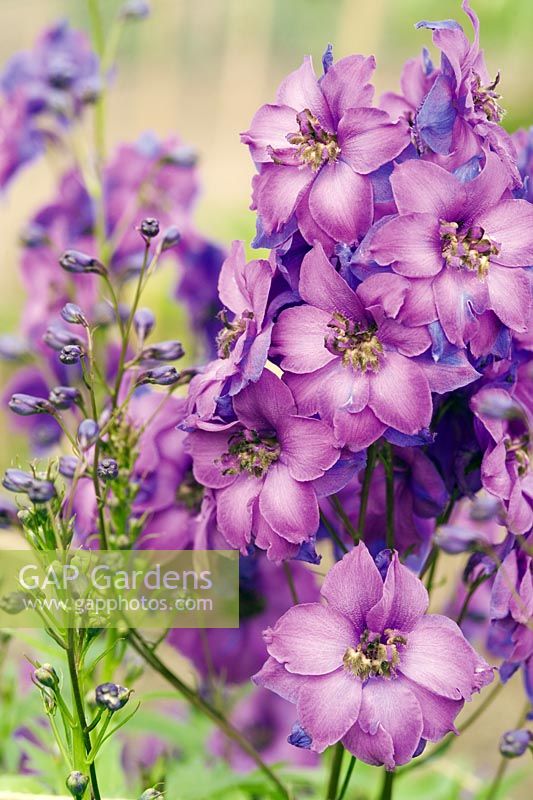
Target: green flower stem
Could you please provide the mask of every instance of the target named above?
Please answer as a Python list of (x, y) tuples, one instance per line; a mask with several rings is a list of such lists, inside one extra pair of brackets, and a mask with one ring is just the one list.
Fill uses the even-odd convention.
[(342, 786), (339, 794), (337, 800), (343, 800), (346, 794), (356, 762), (356, 757), (352, 755), (349, 764)]
[(380, 800), (392, 800), (393, 792), (393, 786), (396, 773), (389, 771), (385, 771), (381, 793)]
[(357, 532), (357, 541), (363, 540), (369, 496), (371, 482), (376, 460), (376, 446), (373, 444), (368, 447), (367, 452), (367, 462), (365, 470), (361, 492)]
[[(75, 630), (69, 627), (68, 632), (68, 645), (67, 652), (68, 664), (77, 721), (73, 731), (73, 735), (74, 741), (78, 740), (81, 744), (83, 751), (83, 759), (78, 767), (82, 772), (85, 759), (91, 752), (92, 748), (90, 734), (87, 729), (87, 725), (82, 694), (79, 681), (75, 639)], [(91, 782), (92, 794), (92, 800), (101, 800), (101, 796), (98, 784), (97, 776), (94, 762), (89, 764), (89, 774)], [(76, 763), (79, 757), (76, 752)]]
[(348, 550), (342, 541), (324, 513), (320, 510), (320, 518), (322, 523), (330, 535), (333, 540), (338, 546), (345, 555), (348, 551)]
[(394, 517), (394, 470), (392, 446), (387, 442), (382, 452), (382, 462), (384, 467), (386, 479), (386, 543), (388, 548), (393, 550), (395, 546)]
[(329, 499), (329, 500), (339, 518), (343, 523), (347, 533), (351, 536), (351, 537), (356, 545), (359, 539), (358, 534), (351, 521), (346, 513), (338, 496), (333, 494)]
[(134, 628), (129, 631), (129, 640), (131, 645), (144, 659), (147, 663), (181, 694), (187, 699), (189, 703), (203, 713), (215, 723), (223, 733), (249, 755), (256, 765), (276, 788), (283, 800), (292, 800), (288, 790), (272, 770), (261, 758), (259, 754), (247, 739), (215, 708), (204, 698), (188, 686), (163, 663), (150, 646)]
[(326, 794), (325, 796), (326, 800), (336, 800), (342, 762), (344, 755), (344, 748), (341, 742), (339, 742), (335, 745), (328, 784)]
[(289, 588), (292, 600), (295, 605), (299, 603), (297, 592), (295, 584), (290, 565), (289, 561), (283, 561), (283, 568)]

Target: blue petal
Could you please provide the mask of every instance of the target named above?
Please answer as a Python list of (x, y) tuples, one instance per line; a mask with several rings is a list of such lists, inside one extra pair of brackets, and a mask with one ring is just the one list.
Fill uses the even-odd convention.
[(443, 155), (449, 154), (452, 144), (452, 132), (457, 113), (453, 105), (453, 91), (451, 79), (444, 75), (440, 75), (433, 85), (416, 116), (416, 123), (421, 139), (436, 153)]
[(333, 63), (333, 45), (329, 42), (322, 57), (322, 62), (324, 74), (326, 74)]
[(450, 19), (446, 20), (438, 21), (429, 21), (423, 20), (415, 24), (415, 28), (418, 29), (424, 28), (434, 30), (462, 30), (462, 27), (456, 20)]

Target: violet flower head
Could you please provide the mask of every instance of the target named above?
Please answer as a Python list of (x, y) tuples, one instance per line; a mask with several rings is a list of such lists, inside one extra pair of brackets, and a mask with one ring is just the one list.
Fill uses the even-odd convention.
[(254, 177), (253, 206), (259, 213), (263, 230), (268, 235), (287, 231), (285, 239), (294, 231), (294, 217), (307, 242), (319, 241), (330, 251), (334, 242), (353, 243), (365, 233), (372, 221), (373, 193), (370, 174), (399, 154), (409, 143), (407, 128), (403, 121), (393, 124), (386, 112), (371, 107), (373, 88), (369, 82), (375, 67), (375, 58), (355, 54), (330, 65), (325, 75), (318, 80), (310, 57), (306, 57), (301, 67), (284, 79), (278, 89), (275, 103), (261, 107), (253, 118), (250, 129), (240, 137), (248, 146), (260, 173)]
[(293, 606), (264, 636), (270, 658), (253, 680), (296, 704), (297, 720), (312, 739), (311, 749), (319, 752), (339, 741), (357, 758), (372, 765), (384, 765), (389, 770), (408, 762), (418, 750), (421, 740), (437, 741), (450, 731), (455, 731), (454, 721), (466, 700), (492, 680), (492, 670), (467, 642), (454, 622), (442, 615), (427, 615), (428, 597), (425, 587), (394, 555), (383, 580), (365, 545), (361, 543), (332, 568), (326, 577), (321, 592), (328, 605), (315, 603)]
[(274, 328), (272, 353), (280, 357), (286, 380), (296, 399), (300, 413), (312, 415), (317, 413), (333, 423), (337, 440), (355, 450), (361, 450), (375, 441), (390, 427), (410, 436), (428, 426), (432, 415), (431, 387), (424, 368), (412, 357), (420, 355), (430, 347), (431, 340), (426, 327), (406, 328), (394, 319), (387, 319), (373, 300), (370, 310), (366, 310), (358, 294), (352, 290), (327, 259), (322, 247), (318, 245), (305, 256), (301, 266), (299, 292), (306, 305), (289, 308), (282, 312)]
[(289, 388), (266, 368), (258, 382), (249, 384), (233, 401), (237, 422), (209, 430), (196, 430), (190, 434), (188, 444), (193, 460), (193, 472), (198, 482), (215, 490), (218, 527), (229, 543), (245, 554), (253, 539), (257, 547), (267, 550), (270, 558), (277, 561), (296, 555), (300, 544), (310, 539), (317, 532), (319, 521), (318, 503), (313, 481), (321, 477), (338, 460), (339, 452), (334, 443), (331, 428), (324, 421), (298, 416), (295, 401)]
[(498, 157), (488, 152), (484, 169), (473, 179), (466, 183), (437, 165), (427, 162), (411, 160), (397, 166), (390, 179), (398, 214), (374, 229), (369, 236), (368, 253), (380, 265), (390, 265), (393, 271), (409, 279), (417, 293), (417, 304), (411, 315), (417, 315), (414, 324), (426, 324), (439, 320), (448, 341), (463, 348), (469, 341), (476, 356), (489, 352), (498, 330), (494, 323), (498, 321), (515, 332), (526, 331), (531, 300), (530, 282), (523, 269), (533, 262), (533, 207), (524, 200), (508, 199), (509, 176)]

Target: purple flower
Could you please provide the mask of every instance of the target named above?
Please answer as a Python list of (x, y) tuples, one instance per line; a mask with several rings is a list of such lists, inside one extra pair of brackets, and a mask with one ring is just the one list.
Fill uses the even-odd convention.
[[(486, 446), (481, 466), (481, 476), (484, 487), (494, 496), (503, 501), (506, 511), (506, 524), (511, 532), (518, 534), (524, 534), (530, 531), (533, 526), (533, 476), (530, 464), (530, 426), (526, 413), (505, 389), (487, 386), (479, 390), (471, 401), (471, 406), (481, 425), (481, 439)], [(495, 416), (494, 407), (501, 413)]]
[(516, 154), (511, 138), (500, 125), (504, 112), (499, 103), (500, 95), (497, 90), (500, 75), (490, 78), (485, 63), (483, 53), (479, 46), (479, 20), (470, 7), (468, 0), (463, 0), (462, 7), (471, 21), (474, 31), (474, 40), (471, 44), (461, 27), (454, 19), (435, 22), (421, 21), (416, 27), (433, 29), (433, 42), (441, 50), (441, 64), (434, 81), (426, 96), (417, 108), (413, 124), (416, 144), (422, 153), (429, 150), (443, 157), (449, 156), (447, 167), (454, 168), (459, 166), (458, 157), (463, 163), (483, 149), (492, 148), (502, 159), (509, 175), (517, 185), (520, 181), (516, 165)]
[(533, 559), (524, 548), (531, 547), (531, 535), (525, 542), (523, 550), (517, 542), (504, 559), (495, 576), (492, 591), (490, 610), (491, 627), (489, 631), (488, 644), (489, 651), (505, 659), (500, 669), (500, 679), (504, 682), (521, 666), (523, 667), (525, 686), (529, 701), (533, 703), (533, 632), (531, 628), (531, 618), (533, 614)]
[(238, 421), (214, 430), (196, 430), (189, 435), (188, 445), (193, 459), (193, 472), (198, 482), (215, 490), (218, 527), (229, 543), (245, 554), (252, 540), (275, 561), (296, 555), (300, 544), (310, 539), (317, 532), (319, 521), (319, 509), (313, 481), (321, 477), (338, 459), (339, 453), (333, 443), (332, 431), (327, 424), (319, 420), (298, 416), (295, 401), (289, 388), (271, 372), (265, 369), (260, 379), (246, 388), (234, 398), (233, 407)]
[(270, 658), (253, 681), (295, 703), (299, 722), (312, 739), (311, 748), (319, 753), (339, 740), (355, 756), (366, 763), (384, 766), (390, 770), (409, 761), (417, 750), (421, 739), (437, 741), (450, 731), (455, 731), (454, 721), (466, 700), (492, 680), (492, 669), (477, 655), (451, 620), (441, 615), (425, 615), (429, 602), (425, 586), (394, 556), (383, 580), (365, 545), (361, 543), (332, 568), (326, 577), (321, 592), (328, 605), (315, 603), (293, 606), (264, 636)]
[(533, 734), (527, 729), (510, 730), (503, 734), (500, 740), (500, 753), (507, 758), (514, 758), (522, 756), (531, 745), (533, 738)]
[(19, 93), (25, 97), (29, 114), (49, 111), (58, 115), (63, 123), (74, 115), (79, 113), (84, 103), (94, 99), (98, 76), (98, 61), (84, 33), (70, 28), (67, 22), (62, 21), (44, 32), (36, 42), (32, 50), (18, 53), (9, 62), (1, 78), (1, 87), (9, 101)]
[(2, 132), (2, 138), (0, 142), (0, 187), (5, 187), (20, 168), (32, 160), (44, 150), (44, 138), (42, 133), (27, 120), (24, 97), (18, 96), (12, 102), (0, 104), (0, 128)]
[(317, 245), (303, 260), (300, 276), (299, 292), (306, 305), (284, 310), (274, 328), (272, 352), (281, 357), (281, 366), (286, 372), (285, 378), (295, 396), (300, 413), (311, 415), (317, 413), (333, 423), (337, 440), (355, 450), (360, 450), (378, 439), (389, 426), (409, 436), (430, 425), (432, 411), (430, 384), (423, 366), (413, 359), (429, 348), (431, 340), (426, 327), (405, 328), (395, 320), (384, 317), (382, 309), (373, 301), (368, 310), (327, 259), (321, 246)]
[(510, 179), (496, 155), (488, 153), (484, 169), (475, 179), (465, 183), (435, 164), (411, 160), (396, 167), (390, 180), (399, 214), (371, 232), (368, 252), (379, 265), (390, 265), (395, 272), (412, 280), (418, 290), (418, 318), (427, 323), (438, 319), (449, 341), (461, 347), (476, 337), (480, 324), (491, 325), (491, 314), (514, 331), (526, 331), (531, 295), (529, 279), (521, 268), (533, 263), (533, 207), (523, 200), (504, 199)]
[(403, 122), (392, 124), (386, 112), (370, 107), (374, 91), (369, 81), (375, 68), (374, 58), (354, 54), (332, 65), (321, 79), (317, 80), (310, 57), (306, 57), (300, 68), (285, 78), (278, 90), (275, 104), (262, 106), (253, 118), (251, 128), (241, 135), (260, 171), (254, 178), (253, 206), (259, 213), (263, 230), (268, 235), (279, 232), (296, 216), (300, 230), (308, 242), (320, 241), (329, 250), (335, 241), (350, 243), (360, 238), (372, 223), (373, 193), (370, 174), (399, 154), (409, 144), (407, 129)]

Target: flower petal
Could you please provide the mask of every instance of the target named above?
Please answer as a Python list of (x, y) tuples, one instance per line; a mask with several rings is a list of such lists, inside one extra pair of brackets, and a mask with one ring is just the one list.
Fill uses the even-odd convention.
[(295, 703), (301, 688), (307, 677), (288, 672), (283, 664), (279, 663), (275, 658), (269, 657), (259, 672), (252, 676), (251, 681), (257, 685), (274, 692), (285, 700)]
[(246, 554), (246, 549), (251, 540), (253, 505), (262, 487), (262, 480), (248, 474), (241, 473), (231, 486), (218, 491), (216, 495), (216, 515), (218, 528), (229, 544)]
[(220, 488), (228, 486), (235, 481), (235, 475), (224, 475), (219, 461), (223, 454), (228, 451), (228, 439), (231, 434), (231, 428), (223, 432), (196, 430), (189, 434), (187, 441), (187, 447), (193, 458), (193, 471), (195, 479), (200, 483), (211, 488)]
[(321, 87), (335, 120), (340, 120), (343, 114), (349, 109), (368, 105), (372, 102), (374, 90), (369, 82), (376, 67), (374, 56), (366, 57), (359, 55), (352, 55), (341, 59), (333, 64), (321, 81)]
[(317, 175), (309, 194), (309, 209), (318, 225), (337, 242), (352, 243), (366, 233), (372, 221), (373, 208), (371, 180), (358, 174), (342, 159), (324, 165)]
[(259, 509), (269, 525), (282, 537), (294, 543), (303, 542), (317, 531), (319, 524), (319, 513), (317, 500), (313, 488), (309, 483), (299, 482), (292, 478), (287, 467), (279, 462), (271, 466), (265, 478), (264, 485), (259, 498)]
[(278, 105), (285, 105), (294, 109), (298, 112), (308, 109), (318, 118), (324, 127), (332, 133), (335, 131), (328, 104), (319, 85), (310, 56), (305, 56), (302, 64), (299, 68), (288, 75), (282, 82), (278, 88), (276, 97)]
[(438, 741), (449, 732), (458, 733), (454, 721), (464, 705), (464, 700), (454, 700), (434, 693), (409, 680), (404, 675), (398, 679), (404, 685), (408, 686), (418, 700), (422, 712), (423, 724), (422, 737), (430, 741)]
[(371, 108), (352, 108), (345, 113), (338, 127), (338, 141), (341, 151), (341, 158), (345, 161), (359, 174), (368, 174), (374, 171), (397, 156), (410, 142), (408, 130), (404, 122), (392, 123), (388, 114), (382, 110)]
[(370, 407), (380, 421), (406, 434), (413, 434), (430, 424), (432, 412), (432, 402), (428, 382), (422, 370), (413, 360), (393, 352), (386, 352), (377, 371), (370, 375)]
[(327, 350), (324, 344), (326, 336), (329, 331), (328, 324), (331, 320), (331, 312), (305, 305), (286, 309), (282, 312), (273, 329), (272, 346), (271, 354), (282, 356), (280, 364), (282, 369), (295, 373), (305, 373), (312, 372), (324, 366), (337, 357)]
[(268, 235), (279, 232), (292, 216), (300, 198), (314, 179), (313, 171), (305, 166), (290, 166), (274, 164), (264, 164), (260, 174), (253, 176), (253, 208), (256, 208), (261, 216), (262, 226)]
[(278, 149), (283, 149), (288, 147), (287, 135), (298, 131), (297, 115), (295, 109), (285, 105), (272, 105), (268, 104), (262, 106), (253, 117), (249, 130), (241, 134), (241, 142), (249, 146), (253, 160), (257, 163), (273, 161), (269, 148)]
[(380, 725), (373, 736), (363, 731), (358, 722), (347, 732), (342, 741), (346, 749), (353, 754), (356, 758), (365, 763), (374, 766), (385, 766), (387, 770), (393, 770), (395, 766), (394, 753), (394, 747), (392, 737)]
[(394, 271), (406, 277), (421, 278), (437, 275), (444, 268), (444, 263), (438, 227), (438, 222), (432, 215), (424, 213), (411, 213), (405, 215), (394, 217), (376, 230), (369, 245), (369, 250), (372, 256), (378, 264), (385, 265), (392, 264)]
[(338, 410), (334, 416), (334, 429), (337, 441), (342, 445), (345, 445), (355, 452), (365, 448), (376, 441), (381, 436), (388, 426), (378, 419), (370, 407), (367, 406), (359, 412), (353, 413), (343, 409)]
[(283, 463), (287, 464), (289, 472), (296, 481), (308, 481), (317, 479), (338, 460), (340, 452), (333, 444), (333, 431), (331, 427), (321, 420), (294, 416), (288, 416), (278, 427), (278, 437), (282, 452), (281, 459)]
[(258, 381), (250, 384), (237, 395), (233, 401), (235, 413), (244, 425), (250, 429), (255, 430), (271, 429), (275, 431), (279, 421), (283, 419), (286, 414), (296, 414), (296, 405), (289, 387), (276, 375), (270, 369), (264, 369)]
[(302, 726), (312, 736), (312, 749), (317, 752), (322, 752), (326, 747), (339, 741), (357, 720), (361, 704), (362, 688), (361, 680), (342, 667), (333, 673), (308, 678), (300, 690), (297, 701), (297, 711), (298, 719)]
[(352, 621), (357, 631), (360, 635), (367, 626), (367, 614), (379, 601), (383, 594), (383, 582), (380, 574), (365, 544), (361, 542), (347, 554), (329, 571), (324, 580), (321, 590), (322, 596), (328, 601), (328, 605)]
[(305, 255), (302, 262), (300, 274), (299, 291), (300, 295), (307, 303), (331, 313), (338, 312), (345, 314), (348, 318), (358, 321), (364, 320), (365, 314), (361, 301), (343, 278), (339, 275), (326, 256), (321, 244), (316, 244), (314, 248)]
[(273, 656), (278, 662), (283, 663), (289, 672), (304, 675), (323, 675), (334, 672), (341, 667), (346, 650), (355, 640), (355, 632), (349, 620), (337, 612), (318, 603), (298, 604), (288, 610), (277, 622), (274, 627), (266, 630), (264, 636), (269, 655)]
[(387, 628), (408, 632), (412, 630), (427, 610), (429, 603), (428, 593), (423, 584), (410, 570), (399, 562), (398, 555), (396, 552), (389, 567), (383, 586), (382, 596), (371, 610), (370, 608), (367, 615), (367, 625), (372, 630), (378, 631)]
[(501, 249), (498, 255), (491, 258), (494, 262), (507, 266), (521, 266), (525, 267), (533, 264), (533, 205), (525, 200), (512, 200), (505, 200), (482, 214), (476, 221), (484, 229), (491, 240), (499, 245)]
[(508, 327), (518, 332), (526, 332), (531, 303), (531, 285), (529, 277), (524, 270), (499, 267), (491, 263), (487, 277), (487, 282), (490, 306), (502, 322)]
[(453, 221), (464, 206), (466, 195), (466, 190), (457, 178), (438, 165), (425, 161), (414, 159), (410, 159), (396, 166), (390, 179), (394, 196), (399, 212), (403, 215), (413, 213), (429, 213), (435, 221), (442, 219)]

